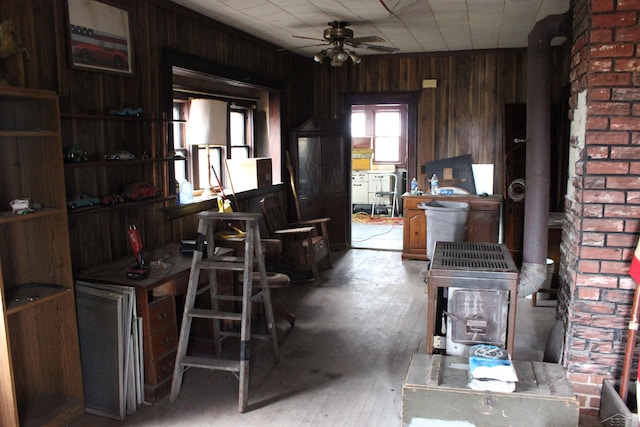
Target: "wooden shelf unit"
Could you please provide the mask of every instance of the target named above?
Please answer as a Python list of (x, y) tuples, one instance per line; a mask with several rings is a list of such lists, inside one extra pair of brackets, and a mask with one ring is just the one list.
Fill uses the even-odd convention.
[[(55, 92), (11, 87), (0, 87), (0, 148), (4, 154), (0, 158), (0, 207), (0, 231), (0, 298), (2, 311), (0, 317), (0, 426), (65, 425), (85, 412), (79, 349), (65, 195), (58, 97)], [(41, 293), (36, 289), (23, 301), (7, 301), (6, 297), (25, 285), (36, 283), (53, 284), (59, 291)], [(44, 207), (30, 214), (13, 214), (9, 208), (9, 201), (21, 198), (28, 198)]]
[[(62, 129), (66, 146), (76, 145), (88, 154), (89, 161), (64, 163), (66, 197), (70, 198), (84, 194), (99, 198), (109, 194), (121, 194), (127, 185), (136, 182), (147, 182), (154, 185), (160, 189), (164, 197), (157, 198), (156, 202), (165, 202), (173, 199), (176, 187), (169, 182), (169, 164), (178, 159), (168, 157), (166, 138), (168, 124), (183, 121), (149, 116), (136, 116), (82, 113), (61, 113)], [(104, 160), (105, 154), (117, 151), (123, 149), (131, 152), (136, 158), (131, 160)]]

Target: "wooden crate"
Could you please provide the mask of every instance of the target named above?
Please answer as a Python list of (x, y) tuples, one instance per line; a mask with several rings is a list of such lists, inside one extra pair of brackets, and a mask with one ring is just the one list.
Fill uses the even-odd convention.
[(402, 425), (468, 425), (478, 427), (519, 426), (527, 427), (570, 426), (577, 426), (579, 417), (578, 401), (570, 384), (566, 379), (565, 371), (559, 364), (525, 361), (513, 361), (519, 380), (514, 393), (503, 393), (471, 390), (468, 386), (468, 357), (421, 354), (413, 354), (403, 388)]

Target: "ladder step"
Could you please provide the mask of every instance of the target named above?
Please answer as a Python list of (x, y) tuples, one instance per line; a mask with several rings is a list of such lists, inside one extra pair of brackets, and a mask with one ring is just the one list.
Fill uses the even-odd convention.
[(240, 263), (244, 263), (244, 257), (233, 256), (229, 255), (226, 255), (222, 256), (213, 256), (215, 257), (209, 259), (209, 261), (216, 262), (229, 262)]
[(220, 319), (223, 320), (231, 320), (242, 321), (242, 313), (227, 312), (219, 311), (208, 309), (203, 309), (193, 308), (188, 312), (188, 316), (194, 318)]
[(229, 261), (217, 261), (203, 260), (196, 263), (197, 267), (204, 270), (224, 270), (239, 271), (243, 271), (245, 267), (243, 262)]
[[(251, 339), (259, 339), (267, 341), (272, 341), (272, 337), (270, 335), (266, 334), (253, 334), (253, 333), (249, 335)], [(234, 337), (239, 338), (241, 337), (241, 333), (237, 332), (227, 331), (220, 331), (220, 336), (225, 337)]]
[(222, 370), (234, 372), (240, 372), (240, 360), (231, 360), (206, 357), (192, 356), (185, 356), (180, 363), (180, 366), (187, 367), (194, 367), (215, 370)]
[[(238, 302), (243, 300), (242, 296), (222, 295), (216, 295), (214, 298), (218, 300), (230, 301), (234, 301)], [(260, 291), (251, 296), (250, 299), (253, 302), (258, 302), (263, 301), (263, 296), (264, 292)]]

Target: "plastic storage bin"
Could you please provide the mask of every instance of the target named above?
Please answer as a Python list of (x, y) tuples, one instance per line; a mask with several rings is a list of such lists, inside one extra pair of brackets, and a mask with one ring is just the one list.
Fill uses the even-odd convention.
[(426, 234), (426, 248), (428, 259), (432, 259), (436, 241), (442, 241), (453, 242), (464, 241), (466, 233), (466, 226), (469, 208), (469, 204), (464, 202), (458, 202), (433, 200), (425, 203), (421, 203), (417, 206), (425, 211), (427, 225)]

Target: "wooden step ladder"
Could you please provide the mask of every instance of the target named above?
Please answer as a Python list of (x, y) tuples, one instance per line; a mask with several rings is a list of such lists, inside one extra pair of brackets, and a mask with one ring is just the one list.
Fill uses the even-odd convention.
[[(276, 363), (279, 359), (277, 337), (259, 229), (260, 214), (246, 213), (231, 213), (203, 212), (198, 214), (198, 229), (186, 296), (170, 396), (171, 403), (175, 402), (180, 392), (184, 373), (189, 368), (230, 371), (239, 378), (239, 395), (238, 404), (240, 412), (245, 412), (247, 405), (249, 384), (250, 342), (252, 338), (265, 339), (272, 342)], [(221, 220), (227, 222), (243, 221), (245, 225), (246, 234), (243, 257), (230, 256), (216, 257), (215, 252), (214, 236), (216, 222)], [(187, 355), (192, 318), (212, 319), (213, 323), (215, 349), (218, 357), (207, 357)], [(242, 295), (236, 296), (218, 294), (216, 270), (227, 270), (243, 272)], [(268, 329), (268, 334), (251, 334), (251, 302), (263, 302)], [(228, 336), (240, 337), (240, 349), (239, 360), (221, 358), (221, 339)], [(207, 290), (211, 291), (211, 309), (194, 308), (196, 296)], [(234, 301), (241, 301), (241, 313), (222, 311), (218, 310), (219, 300)], [(221, 331), (220, 320), (240, 321), (240, 332), (229, 332)], [(257, 266), (260, 277), (260, 288), (254, 295), (252, 288), (253, 268)], [(209, 281), (206, 287), (198, 289), (201, 270), (209, 270)], [(207, 259), (202, 259), (206, 240)]]

